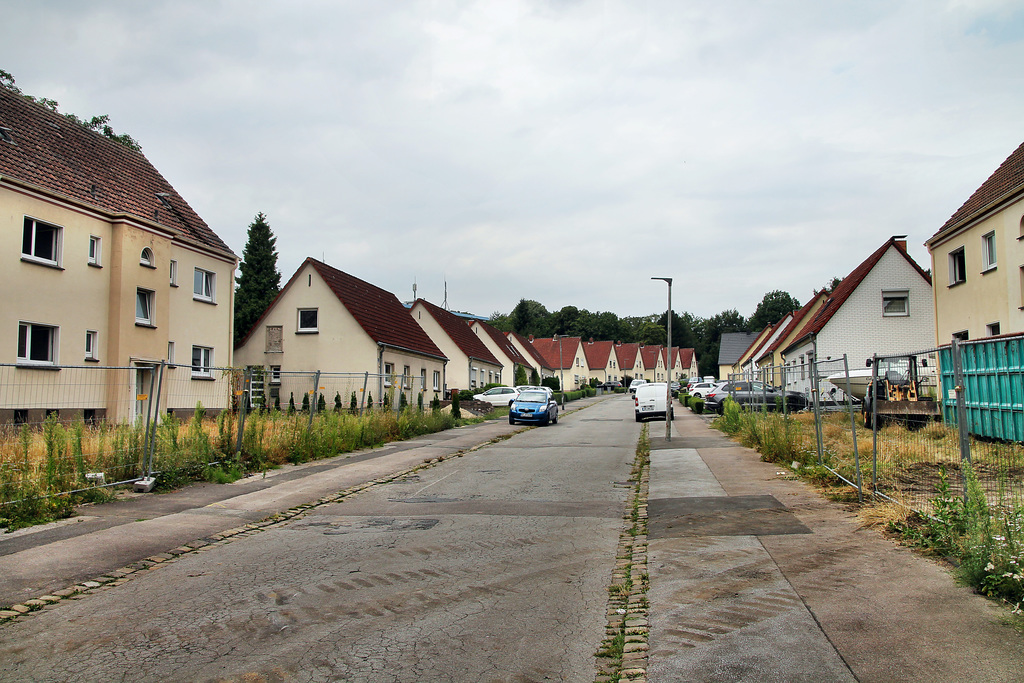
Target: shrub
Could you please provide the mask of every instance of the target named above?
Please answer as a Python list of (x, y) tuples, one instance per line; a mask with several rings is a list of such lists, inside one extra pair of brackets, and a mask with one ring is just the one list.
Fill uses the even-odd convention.
[(451, 406), (451, 414), (453, 418), (457, 420), (461, 418), (461, 412), (459, 404), (461, 392), (453, 394)]
[(693, 412), (697, 414), (702, 414), (704, 410), (704, 400), (698, 397), (691, 397), (690, 407)]

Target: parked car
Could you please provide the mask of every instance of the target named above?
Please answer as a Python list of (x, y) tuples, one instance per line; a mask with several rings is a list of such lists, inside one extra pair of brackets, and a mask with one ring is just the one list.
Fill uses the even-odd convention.
[(549, 397), (553, 395), (553, 390), (549, 387), (545, 386), (527, 385), (522, 385), (514, 387), (517, 392), (522, 393), (528, 391), (542, 391), (547, 393)]
[(509, 407), (509, 424), (526, 423), (536, 423), (542, 426), (549, 424), (557, 424), (558, 418), (558, 404), (551, 398), (551, 393), (536, 389), (521, 392)]
[(630, 393), (635, 393), (637, 387), (641, 386), (648, 383), (646, 379), (634, 379), (630, 384), (629, 389)]
[[(667, 395), (666, 383), (645, 383), (636, 389), (634, 397), (634, 404), (635, 418), (637, 422), (653, 418), (665, 419), (666, 415)], [(670, 417), (673, 413), (670, 404), (668, 410)]]
[(617, 388), (621, 388), (622, 386), (621, 382), (617, 381), (607, 381), (600, 385), (602, 389), (609, 390), (613, 390)]
[(771, 411), (776, 409), (779, 402), (777, 398), (785, 397), (787, 409), (791, 411), (797, 411), (805, 409), (807, 405), (806, 399), (801, 393), (791, 391), (783, 392), (760, 381), (736, 381), (723, 383), (709, 391), (705, 397), (705, 410), (713, 410), (719, 414), (723, 413), (725, 400), (730, 397), (738, 404), (754, 409), (765, 409)]
[(673, 381), (671, 384), (671, 393), (673, 397), (677, 397), (679, 392), (681, 388), (680, 383)]
[(703, 398), (705, 398), (709, 392), (718, 386), (726, 383), (724, 382), (719, 382), (696, 382), (688, 386), (688, 390), (691, 395)]
[(487, 402), (495, 406), (499, 406), (503, 407), (508, 405), (521, 393), (513, 387), (502, 386), (489, 389), (479, 394), (473, 396), (474, 400)]

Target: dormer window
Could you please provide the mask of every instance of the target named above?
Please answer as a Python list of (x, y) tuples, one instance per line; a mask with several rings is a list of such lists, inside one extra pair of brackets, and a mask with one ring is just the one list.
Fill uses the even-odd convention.
[(144, 247), (142, 251), (140, 257), (140, 265), (151, 268), (155, 268), (155, 261), (152, 249), (148, 247)]

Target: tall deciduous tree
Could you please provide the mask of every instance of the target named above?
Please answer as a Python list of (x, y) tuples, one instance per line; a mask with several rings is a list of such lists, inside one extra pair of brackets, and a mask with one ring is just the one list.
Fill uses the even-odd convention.
[(747, 323), (748, 331), (757, 332), (766, 326), (777, 322), (787, 314), (800, 308), (800, 302), (786, 292), (779, 289), (766, 293)]
[(260, 211), (249, 226), (247, 242), (244, 249), (236, 283), (234, 326), (236, 340), (242, 340), (280, 291), (280, 274), (277, 268), (276, 238), (273, 234), (264, 214)]

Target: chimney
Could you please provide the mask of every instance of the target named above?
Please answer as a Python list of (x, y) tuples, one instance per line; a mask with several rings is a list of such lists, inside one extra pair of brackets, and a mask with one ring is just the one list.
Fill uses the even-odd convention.
[(590, 337), (589, 340), (589, 344), (593, 345), (594, 341), (593, 337)]
[(528, 341), (532, 343), (534, 341), (534, 337), (531, 333), (528, 338)]
[(895, 244), (903, 249), (903, 251), (907, 251), (907, 235), (897, 235), (892, 238)]

